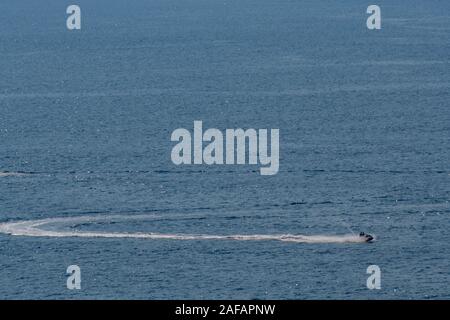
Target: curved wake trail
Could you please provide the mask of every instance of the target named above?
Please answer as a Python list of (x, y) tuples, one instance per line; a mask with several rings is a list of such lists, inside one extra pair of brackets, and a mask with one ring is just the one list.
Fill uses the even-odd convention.
[(60, 237), (103, 238), (125, 238), (148, 239), (194, 240), (226, 240), (249, 241), (265, 241), (270, 240), (301, 243), (364, 243), (365, 240), (355, 235), (306, 235), (278, 234), (228, 235), (194, 234), (160, 233), (133, 232), (128, 233), (124, 232), (73, 231), (59, 230), (48, 230), (41, 228), (46, 225), (61, 223), (65, 224), (70, 223), (92, 223), (98, 221), (107, 221), (113, 219), (131, 220), (157, 217), (153, 215), (140, 215), (138, 216), (81, 217), (59, 218), (52, 218), (3, 223), (0, 224), (0, 233), (16, 236), (43, 237)]

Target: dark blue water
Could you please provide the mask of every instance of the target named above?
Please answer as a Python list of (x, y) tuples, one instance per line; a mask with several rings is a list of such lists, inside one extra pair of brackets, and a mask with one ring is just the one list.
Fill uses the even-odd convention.
[[(331, 235), (365, 231), (378, 236), (373, 244), (335, 243), (308, 244), (273, 241), (162, 240), (114, 238), (32, 237), (0, 234), (0, 298), (13, 299), (35, 298), (232, 299), (449, 299), (450, 127), (450, 3), (446, 1), (378, 1), (382, 11), (382, 30), (371, 31), (366, 28), (367, 4), (356, 1), (182, 0), (134, 1), (77, 1), (82, 11), (82, 30), (69, 32), (65, 25), (67, 1), (2, 0), (0, 4), (0, 206), (0, 222), (76, 216), (156, 214), (159, 219), (77, 225), (64, 228), (106, 232), (140, 232), (226, 234), (282, 234)], [(194, 120), (202, 120), (205, 128), (280, 128), (280, 172), (273, 176), (260, 176), (258, 166), (175, 166), (170, 160), (172, 130), (182, 127), (192, 130)], [(82, 291), (67, 290), (65, 269), (73, 263), (82, 269)], [(366, 268), (373, 263), (381, 267), (381, 290), (368, 290)]]

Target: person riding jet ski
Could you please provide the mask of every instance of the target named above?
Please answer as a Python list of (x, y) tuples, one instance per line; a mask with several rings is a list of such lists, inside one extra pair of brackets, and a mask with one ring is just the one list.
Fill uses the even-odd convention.
[(372, 236), (368, 234), (363, 233), (365, 232), (360, 232), (359, 236), (365, 239), (366, 242), (370, 242), (374, 239), (373, 236)]

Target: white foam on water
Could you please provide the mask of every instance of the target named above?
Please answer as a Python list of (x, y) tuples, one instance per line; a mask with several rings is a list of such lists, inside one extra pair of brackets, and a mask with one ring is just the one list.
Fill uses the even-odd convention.
[(52, 218), (14, 222), (0, 223), (0, 233), (16, 236), (43, 237), (70, 237), (93, 238), (125, 238), (148, 239), (190, 240), (225, 240), (248, 241), (266, 241), (270, 240), (301, 243), (365, 243), (364, 239), (356, 235), (305, 235), (283, 234), (263, 234), (243, 235), (239, 234), (231, 235), (195, 234), (161, 233), (131, 232), (133, 233), (119, 232), (76, 231), (58, 230), (48, 230), (41, 227), (51, 225), (74, 223), (82, 223), (87, 224), (99, 221), (129, 220), (157, 218), (157, 215), (136, 215), (132, 216), (120, 215), (102, 216)]
[(0, 171), (0, 177), (7, 177), (12, 176), (16, 177), (21, 176), (25, 176), (26, 174), (27, 173), (17, 172), (10, 172), (6, 171), (4, 172)]

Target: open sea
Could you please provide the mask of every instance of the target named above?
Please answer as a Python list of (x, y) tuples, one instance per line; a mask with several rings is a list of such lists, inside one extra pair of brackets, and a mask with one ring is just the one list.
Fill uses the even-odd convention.
[[(334, 1), (264, 0), (76, 0), (81, 9), (81, 30), (68, 31), (66, 9), (73, 1), (1, 0), (0, 9), (0, 299), (450, 299), (450, 103), (450, 2), (445, 0), (380, 1), (382, 30), (367, 30), (367, 4), (359, 0)], [(260, 176), (260, 165), (173, 165), (171, 133), (179, 127), (192, 131), (195, 119), (203, 121), (204, 128), (280, 128), (280, 171), (274, 176)], [(81, 270), (81, 290), (67, 290), (67, 266), (78, 265)], [(369, 265), (378, 265), (381, 271), (381, 290), (366, 287)], [(376, 237), (373, 243), (354, 241), (361, 230)]]

